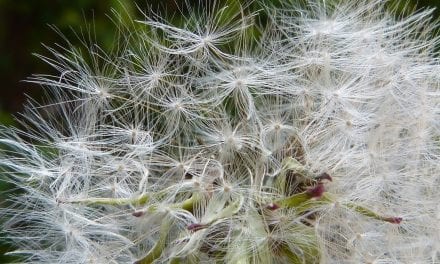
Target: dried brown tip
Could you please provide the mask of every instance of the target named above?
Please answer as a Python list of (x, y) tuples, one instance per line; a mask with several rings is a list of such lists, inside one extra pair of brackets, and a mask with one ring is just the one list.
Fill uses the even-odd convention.
[(271, 203), (269, 204), (265, 207), (269, 210), (273, 211), (278, 209), (279, 207), (280, 206), (274, 203)]
[(136, 211), (131, 214), (136, 217), (140, 217), (144, 215), (144, 211)]
[(315, 179), (319, 181), (326, 180), (330, 181), (331, 183), (332, 179), (332, 178), (328, 173), (324, 172), (325, 173), (322, 173), (315, 178)]
[(401, 217), (388, 217), (383, 219), (385, 220), (383, 221), (386, 221), (390, 223), (396, 224), (400, 224), (402, 222), (403, 218)]
[(187, 228), (188, 230), (196, 232), (194, 231), (196, 231), (200, 230), (207, 227), (206, 226), (205, 224), (195, 223), (194, 224), (190, 224)]
[(317, 185), (307, 190), (306, 193), (312, 198), (320, 198), (323, 194), (325, 192), (325, 188), (323, 184), (322, 183), (318, 183)]

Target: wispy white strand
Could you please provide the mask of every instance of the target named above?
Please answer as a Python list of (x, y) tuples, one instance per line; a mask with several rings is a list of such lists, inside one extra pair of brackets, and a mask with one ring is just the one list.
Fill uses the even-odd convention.
[[(22, 128), (2, 128), (0, 135), (0, 174), (22, 191), (7, 201), (7, 207), (0, 210), (5, 236), (18, 247), (14, 253), (29, 263), (257, 263), (440, 263), (440, 120), (440, 69), (437, 48), (440, 40), (431, 36), (437, 24), (430, 22), (431, 10), (400, 17), (386, 11), (384, 2), (377, 0), (355, 1), (311, 1), (301, 6), (288, 1), (279, 8), (256, 1), (243, 6), (232, 0), (228, 7), (213, 2), (204, 13), (192, 8), (180, 26), (156, 16), (148, 16), (139, 23), (143, 28), (130, 33), (117, 54), (107, 54), (93, 44), (85, 55), (68, 43), (66, 47), (48, 48), (53, 57), (39, 57), (58, 72), (54, 76), (37, 75), (29, 80), (44, 86), (50, 99), (42, 106), (30, 100), (23, 115)], [(267, 15), (267, 25), (259, 25), (259, 14)], [(263, 7), (257, 12), (249, 11), (254, 4)]]

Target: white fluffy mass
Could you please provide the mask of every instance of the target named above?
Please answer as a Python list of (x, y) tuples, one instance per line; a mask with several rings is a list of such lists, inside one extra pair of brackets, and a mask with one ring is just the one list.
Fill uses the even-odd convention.
[(440, 66), (438, 56), (439, 38), (432, 36), (436, 26), (429, 10), (400, 16), (388, 11), (384, 2), (379, 0), (335, 1), (314, 0), (302, 5), (287, 3), (277, 7), (259, 1), (240, 6), (236, 0), (227, 4), (213, 3), (192, 9), (179, 24), (151, 14), (128, 25), (119, 26), (121, 37), (115, 51), (106, 53), (94, 43), (82, 49), (67, 44), (51, 50), (53, 56), (41, 58), (58, 72), (56, 76), (38, 75), (29, 80), (47, 89), (47, 104), (27, 104), (21, 128), (2, 128), (0, 135), (0, 170), (5, 180), (15, 184), (21, 192), (10, 198), (8, 207), (0, 210), (5, 222), (2, 231), (18, 249), (13, 252), (29, 263), (230, 263), (234, 264), (273, 263), (440, 263)]

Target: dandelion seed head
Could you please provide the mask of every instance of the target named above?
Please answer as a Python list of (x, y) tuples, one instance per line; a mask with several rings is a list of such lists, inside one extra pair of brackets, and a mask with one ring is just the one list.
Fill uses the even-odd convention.
[(428, 35), (436, 25), (428, 20), (430, 10), (397, 17), (387, 11), (382, 1), (364, 0), (356, 2), (311, 1), (302, 5), (283, 3), (278, 7), (260, 1), (242, 5), (235, 1), (224, 7), (217, 2), (189, 10), (180, 24), (148, 13), (130, 32), (121, 31), (123, 45), (117, 54), (107, 54), (94, 44), (89, 47), (90, 62), (71, 45), (59, 50), (48, 48), (54, 58), (39, 56), (59, 73), (53, 76), (38, 75), (29, 80), (45, 87), (51, 97), (46, 105), (28, 104), (22, 129), (1, 128), (0, 172), (23, 192), (10, 198), (11, 206), (0, 210), (5, 219), (4, 234), (19, 248), (14, 253), (30, 263), (313, 263), (433, 263), (440, 261), (438, 188), (440, 184), (439, 63), (435, 49), (439, 39)]

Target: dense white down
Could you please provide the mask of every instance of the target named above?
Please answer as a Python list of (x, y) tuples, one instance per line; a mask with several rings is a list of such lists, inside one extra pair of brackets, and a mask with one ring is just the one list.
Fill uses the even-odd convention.
[[(0, 168), (3, 174), (21, 190), (1, 212), (5, 219), (4, 232), (28, 263), (132, 263), (144, 259), (144, 263), (262, 263), (386, 263), (440, 263), (440, 67), (436, 50), (440, 40), (431, 36), (436, 25), (430, 22), (430, 10), (398, 18), (386, 11), (383, 1), (363, 0), (334, 4), (315, 0), (302, 7), (287, 3), (277, 8), (259, 2), (240, 7), (232, 0), (230, 7), (216, 3), (204, 11), (192, 10), (181, 27), (158, 17), (147, 17), (122, 33), (121, 50), (109, 55), (92, 44), (87, 55), (71, 47), (50, 49), (54, 56), (41, 58), (59, 71), (57, 76), (37, 75), (30, 80), (42, 85), (50, 95), (47, 105), (28, 104), (22, 129), (2, 128), (0, 142)], [(312, 208), (314, 224), (303, 224), (309, 218), (297, 208), (278, 208), (266, 218), (260, 206), (286, 197), (277, 184), (284, 160), (288, 155), (300, 160), (302, 168), (310, 174), (328, 173), (334, 180), (324, 185), (335, 200)], [(343, 204), (357, 204), (385, 216), (403, 217), (401, 224), (391, 224), (352, 210)], [(198, 198), (190, 211), (181, 203)], [(158, 247), (162, 248), (150, 261), (144, 257)], [(248, 10), (258, 5), (263, 7), (255, 13)], [(268, 21), (261, 25), (262, 16)]]

